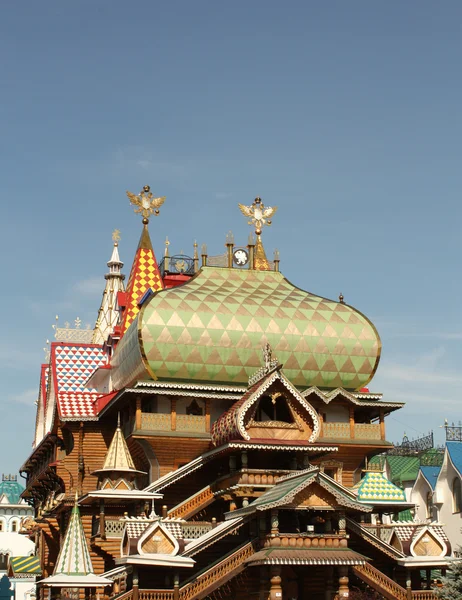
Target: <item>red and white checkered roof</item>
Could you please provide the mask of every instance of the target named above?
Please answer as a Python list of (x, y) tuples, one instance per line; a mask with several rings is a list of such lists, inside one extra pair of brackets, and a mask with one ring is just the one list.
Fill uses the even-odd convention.
[(64, 420), (91, 419), (96, 419), (96, 405), (95, 400), (102, 395), (93, 388), (86, 388), (85, 384), (89, 377), (97, 368), (106, 364), (106, 358), (101, 346), (92, 344), (53, 343), (51, 350), (51, 362), (59, 417)]

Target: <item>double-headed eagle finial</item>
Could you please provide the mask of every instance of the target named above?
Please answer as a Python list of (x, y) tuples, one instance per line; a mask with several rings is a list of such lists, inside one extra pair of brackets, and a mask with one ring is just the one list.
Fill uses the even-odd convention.
[(136, 195), (128, 191), (126, 193), (132, 205), (135, 206), (135, 213), (143, 215), (143, 224), (147, 225), (149, 222), (149, 218), (152, 214), (159, 215), (159, 209), (165, 201), (166, 197), (159, 197), (155, 198), (150, 190), (150, 186), (145, 185), (139, 195)]
[(262, 231), (262, 227), (266, 225), (268, 226), (272, 224), (271, 218), (277, 210), (277, 207), (265, 207), (260, 197), (256, 197), (252, 205), (248, 206), (239, 203), (239, 208), (244, 215), (249, 218), (248, 225), (255, 225), (255, 232), (257, 236), (260, 236)]

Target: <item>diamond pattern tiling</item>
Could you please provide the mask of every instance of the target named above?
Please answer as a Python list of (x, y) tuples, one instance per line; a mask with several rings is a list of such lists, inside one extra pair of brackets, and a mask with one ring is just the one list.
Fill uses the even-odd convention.
[[(364, 386), (371, 378), (378, 364), (381, 346), (378, 334), (369, 320), (349, 306), (319, 297), (294, 287), (280, 273), (269, 271), (255, 271), (207, 267), (184, 286), (165, 290), (153, 297), (144, 309), (142, 323), (137, 325), (142, 330), (142, 347), (136, 351), (124, 345), (138, 345), (138, 335), (129, 336), (119, 344), (118, 351), (131, 358), (130, 372), (124, 373), (123, 361), (116, 361), (119, 371), (117, 376), (119, 386), (132, 380), (133, 374), (154, 375), (159, 379), (183, 379), (220, 382), (246, 383), (250, 375), (261, 366), (261, 347), (269, 341), (280, 362), (284, 364), (285, 373), (295, 385), (355, 389)], [(137, 364), (146, 356), (149, 366), (149, 373)]]
[(398, 502), (405, 503), (406, 499), (405, 493), (403, 489), (399, 488), (387, 479), (382, 472), (372, 471), (365, 472), (364, 478), (354, 487), (357, 491), (358, 500), (371, 503), (378, 502), (390, 502), (394, 503)]
[(127, 298), (127, 305), (123, 316), (122, 331), (124, 333), (133, 321), (139, 310), (138, 303), (140, 299), (150, 288), (155, 292), (163, 289), (163, 283), (154, 253), (152, 248), (139, 248), (136, 255), (133, 263), (126, 290)]
[(96, 411), (94, 400), (101, 395), (94, 389), (85, 388), (84, 384), (97, 367), (103, 366), (106, 362), (102, 347), (94, 345), (78, 345), (53, 343), (51, 361), (55, 380), (57, 401), (60, 418), (76, 418), (95, 417)]

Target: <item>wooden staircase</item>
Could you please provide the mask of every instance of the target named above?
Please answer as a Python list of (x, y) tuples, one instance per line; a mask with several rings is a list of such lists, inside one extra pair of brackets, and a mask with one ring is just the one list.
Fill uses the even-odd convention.
[[(178, 600), (200, 600), (206, 597), (238, 575), (245, 569), (245, 561), (256, 552), (256, 543), (253, 541), (246, 543), (223, 558), (216, 563), (200, 573), (196, 574), (179, 589)], [(139, 590), (139, 600), (174, 600), (174, 590), (154, 590)], [(133, 600), (133, 588), (122, 595), (118, 596), (117, 600)]]
[(189, 519), (212, 503), (214, 501), (215, 497), (210, 486), (208, 485), (176, 506), (168, 512), (168, 517), (175, 518), (179, 518), (187, 520)]
[(432, 590), (411, 591), (409, 596), (408, 591), (370, 564), (365, 564), (351, 567), (354, 574), (368, 585), (378, 592), (388, 600), (437, 600), (437, 597)]

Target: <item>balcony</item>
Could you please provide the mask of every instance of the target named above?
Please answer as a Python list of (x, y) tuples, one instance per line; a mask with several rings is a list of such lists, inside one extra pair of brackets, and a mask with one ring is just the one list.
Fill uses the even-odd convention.
[(385, 439), (383, 428), (380, 423), (362, 423), (340, 422), (323, 422), (321, 430), (321, 439), (344, 440), (377, 440), (379, 441)]

